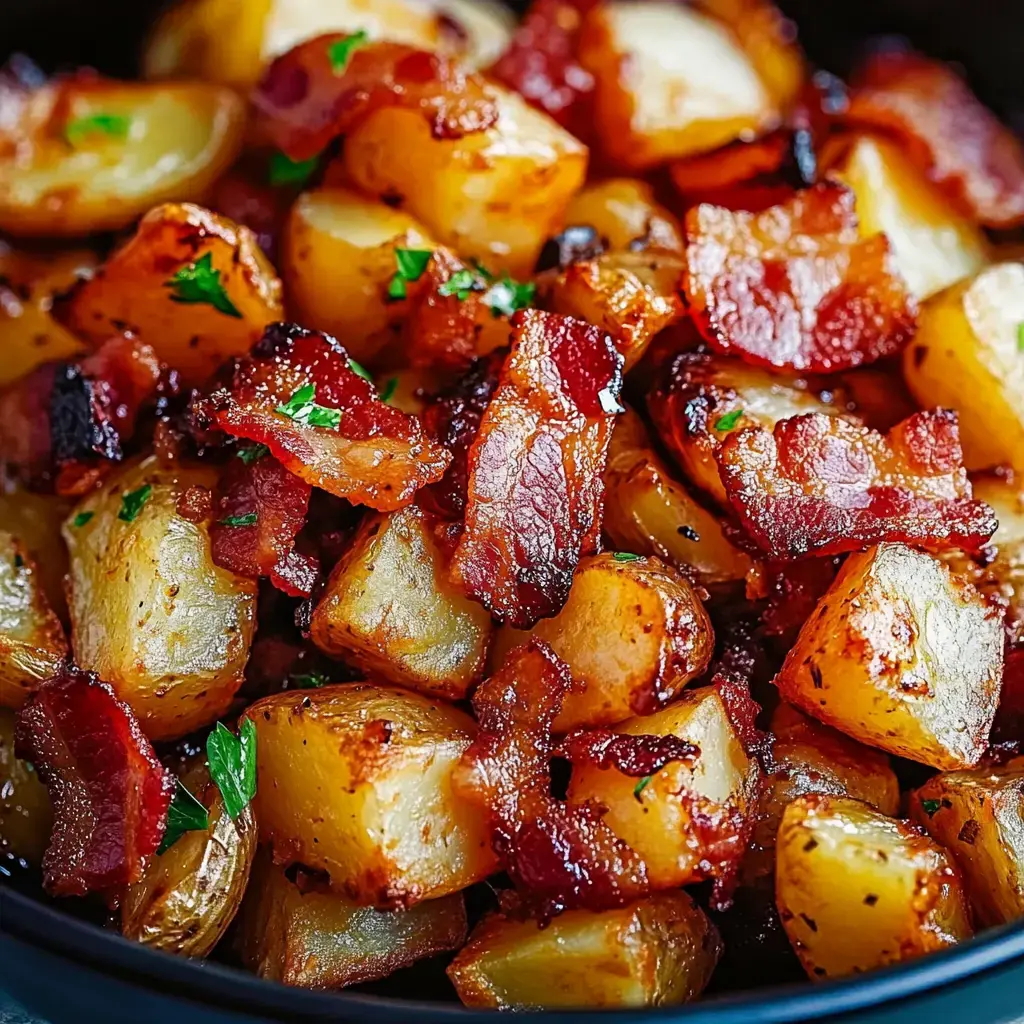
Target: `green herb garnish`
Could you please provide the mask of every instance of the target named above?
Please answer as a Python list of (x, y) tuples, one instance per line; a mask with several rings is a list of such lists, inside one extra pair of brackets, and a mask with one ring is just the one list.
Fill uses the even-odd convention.
[(88, 137), (94, 135), (105, 135), (112, 138), (126, 138), (131, 127), (132, 119), (126, 116), (101, 113), (77, 118), (66, 123), (64, 130), (65, 137), (69, 144), (76, 147)]
[(506, 274), (503, 278), (491, 287), (485, 300), (489, 306), (494, 317), (505, 316), (511, 316), (518, 310), (527, 308), (533, 304), (537, 286), (533, 282), (519, 283), (515, 281)]
[(276, 411), (284, 414), (297, 422), (311, 426), (332, 429), (337, 429), (341, 421), (342, 411), (318, 405), (315, 401), (315, 385), (309, 384), (297, 390), (285, 404), (276, 407)]
[(931, 818), (940, 809), (941, 803), (937, 800), (923, 799), (921, 802), (922, 810)]
[(624, 552), (613, 552), (613, 559), (618, 562), (632, 562), (638, 560), (640, 556), (632, 553)]
[(387, 293), (389, 300), (398, 301), (407, 298), (408, 293), (407, 284), (419, 280), (425, 271), (433, 254), (432, 250), (423, 250), (395, 248), (396, 271), (389, 284)]
[(346, 69), (352, 54), (356, 50), (368, 44), (370, 40), (368, 33), (361, 29), (344, 38), (331, 43), (328, 47), (328, 54), (334, 74), (339, 76)]
[(329, 684), (330, 680), (327, 676), (319, 672), (312, 672), (303, 674), (290, 674), (288, 678), (295, 687), (304, 689), (319, 688)]
[(391, 377), (385, 384), (379, 396), (381, 401), (386, 403), (393, 397), (398, 385), (398, 379), (395, 377)]
[(1024, 322), (1022, 322), (1018, 325), (1017, 332), (1017, 343), (1019, 351), (1024, 352)]
[(304, 161), (293, 161), (285, 154), (281, 152), (275, 152), (270, 157), (268, 173), (268, 179), (271, 186), (296, 185), (300, 186), (305, 184), (317, 168), (318, 158), (314, 157)]
[(255, 795), (257, 787), (256, 754), (256, 728), (251, 719), (244, 719), (238, 737), (219, 722), (207, 738), (207, 758), (211, 776), (221, 792), (226, 810), (232, 820), (236, 820)]
[(633, 793), (634, 798), (640, 801), (643, 792), (653, 778), (653, 775), (649, 775), (640, 779), (634, 788)]
[(258, 518), (257, 513), (254, 512), (241, 515), (229, 516), (219, 520), (220, 523), (231, 527), (240, 527), (254, 525)]
[(136, 490), (123, 494), (118, 519), (127, 522), (133, 522), (138, 516), (151, 495), (152, 485), (146, 484)]
[(736, 409), (720, 417), (714, 424), (714, 429), (718, 431), (728, 431), (733, 429), (743, 415), (743, 409)]
[(198, 260), (182, 268), (169, 280), (164, 282), (164, 286), (173, 289), (174, 293), (170, 297), (173, 302), (190, 304), (203, 303), (209, 304), (223, 314), (239, 319), (243, 316), (234, 305), (228, 296), (221, 281), (221, 272), (212, 268), (212, 253), (208, 251)]
[(180, 780), (177, 780), (175, 793), (169, 808), (166, 829), (157, 853), (162, 854), (172, 847), (185, 832), (204, 830), (209, 827), (209, 817), (207, 809), (183, 784)]
[(91, 511), (84, 511), (75, 515), (73, 522), (73, 526), (76, 528), (81, 528), (93, 519), (95, 513)]
[(353, 372), (367, 381), (373, 384), (373, 379), (371, 375), (363, 366), (353, 359), (349, 358), (348, 363), (350, 368)]
[(439, 287), (438, 294), (445, 297), (454, 295), (461, 301), (465, 301), (471, 292), (485, 290), (485, 284), (472, 270), (464, 269), (454, 273), (451, 278)]
[(244, 447), (236, 451), (236, 455), (245, 465), (249, 465), (269, 454), (269, 448), (263, 444), (257, 444)]

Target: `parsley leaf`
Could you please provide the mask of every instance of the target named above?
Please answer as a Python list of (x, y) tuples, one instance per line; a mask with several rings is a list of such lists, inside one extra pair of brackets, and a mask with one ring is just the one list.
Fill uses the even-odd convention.
[(317, 168), (318, 158), (314, 157), (304, 161), (293, 161), (285, 154), (281, 152), (275, 152), (270, 157), (268, 173), (268, 179), (271, 186), (294, 185), (304, 185)]
[(254, 512), (241, 515), (229, 516), (219, 520), (220, 523), (231, 527), (238, 527), (254, 525), (258, 518), (257, 513)]
[(249, 719), (244, 719), (238, 737), (219, 722), (207, 738), (207, 756), (211, 777), (221, 791), (225, 808), (234, 822), (256, 794), (257, 784), (256, 761), (256, 725)]
[(101, 113), (74, 119), (66, 123), (64, 130), (65, 137), (69, 144), (75, 147), (79, 146), (86, 138), (92, 135), (104, 135), (114, 138), (126, 138), (130, 129), (132, 119), (126, 116)]
[(351, 370), (359, 376), (371, 383), (373, 383), (373, 378), (363, 366), (353, 359), (349, 358), (348, 363)]
[(299, 423), (311, 426), (335, 429), (340, 425), (342, 414), (340, 410), (321, 406), (315, 403), (315, 385), (309, 384), (297, 390), (285, 404), (276, 407), (276, 411), (284, 414)]
[(653, 779), (653, 775), (649, 775), (640, 779), (634, 788), (633, 793), (634, 798), (639, 801), (644, 790)]
[(922, 799), (921, 804), (922, 808), (927, 815), (931, 818), (940, 808), (940, 801), (936, 800)]
[(117, 519), (127, 522), (133, 522), (138, 516), (148, 500), (152, 491), (152, 485), (146, 484), (134, 491), (123, 493), (121, 506)]
[(408, 294), (407, 283), (419, 280), (425, 271), (433, 254), (432, 250), (424, 250), (396, 248), (395, 252), (396, 272), (389, 283), (387, 294), (389, 300), (398, 301), (407, 298)]
[(632, 553), (624, 552), (613, 552), (613, 559), (618, 562), (632, 562), (638, 560), (640, 556)]
[(736, 409), (722, 416), (714, 423), (714, 429), (720, 431), (728, 431), (733, 429), (743, 415), (744, 409)]
[(385, 384), (379, 396), (382, 402), (388, 402), (393, 396), (397, 388), (398, 380), (396, 377), (391, 377)]
[(370, 42), (368, 33), (361, 29), (344, 38), (331, 43), (328, 47), (328, 54), (334, 74), (339, 75), (345, 70), (354, 51), (366, 45)]
[(203, 830), (209, 827), (209, 816), (206, 808), (178, 779), (174, 796), (168, 812), (166, 829), (157, 853), (162, 854), (172, 847), (185, 832)]
[(490, 307), (494, 317), (505, 316), (511, 316), (518, 310), (529, 307), (533, 302), (537, 286), (533, 282), (519, 283), (515, 281), (506, 274), (502, 279), (491, 287), (485, 300)]
[(466, 301), (471, 291), (482, 291), (486, 288), (484, 283), (472, 270), (464, 269), (453, 274), (451, 278), (439, 287), (438, 294), (445, 297), (456, 295), (460, 301)]
[(291, 683), (297, 688), (307, 689), (314, 688), (319, 688), (329, 684), (330, 680), (327, 676), (319, 672), (304, 673), (306, 674), (296, 673), (290, 674), (288, 678)]
[(269, 454), (269, 448), (263, 444), (255, 444), (238, 449), (235, 454), (245, 465), (249, 465)]
[(1019, 351), (1024, 352), (1024, 322), (1022, 322), (1018, 325), (1017, 334), (1017, 343)]
[(76, 515), (73, 520), (73, 526), (76, 528), (80, 528), (87, 524), (93, 518), (95, 513), (91, 511), (84, 511), (77, 514)]
[(198, 260), (182, 268), (169, 280), (164, 282), (164, 286), (173, 289), (175, 293), (170, 297), (173, 302), (192, 304), (205, 302), (226, 315), (241, 319), (242, 315), (229, 298), (220, 280), (221, 272), (212, 268), (212, 253), (208, 251)]

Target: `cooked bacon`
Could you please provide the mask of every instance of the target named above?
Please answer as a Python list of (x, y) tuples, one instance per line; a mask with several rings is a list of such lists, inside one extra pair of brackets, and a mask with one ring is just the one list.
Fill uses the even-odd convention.
[(770, 587), (767, 606), (762, 616), (764, 632), (770, 636), (777, 636), (794, 641), (799, 630), (809, 618), (834, 580), (838, 568), (835, 558), (816, 558), (794, 563), (785, 563), (766, 566), (765, 571), (770, 578)]
[(683, 286), (700, 330), (712, 347), (755, 364), (787, 370), (828, 373), (853, 368), (899, 352), (912, 336), (916, 326), (917, 305), (895, 267), (886, 237), (881, 235), (862, 240), (858, 233), (853, 193), (841, 185), (826, 182), (796, 194), (791, 201), (756, 214), (702, 204), (688, 212), (686, 222), (689, 243)]
[(286, 221), (298, 187), (273, 187), (257, 177), (257, 170), (246, 163), (231, 170), (217, 181), (210, 196), (209, 207), (238, 224), (246, 226), (253, 232), (261, 249), (273, 263), (277, 263), (279, 242), (284, 232)]
[(626, 775), (637, 778), (652, 775), (671, 762), (683, 762), (690, 768), (694, 767), (700, 755), (700, 747), (676, 736), (636, 735), (617, 733), (607, 729), (580, 729), (566, 734), (555, 753), (573, 764), (587, 764), (603, 769), (614, 769)]
[(598, 549), (603, 491), (602, 478), (615, 415), (619, 411), (622, 359), (610, 337), (596, 328), (570, 317), (529, 310), (513, 316), (513, 346), (469, 454), (469, 478), (464, 531), (451, 564), (454, 580), (499, 619), (524, 629), (542, 617), (554, 615), (565, 603), (579, 558)]
[(785, 161), (790, 144), (786, 134), (780, 131), (750, 142), (737, 141), (711, 153), (700, 155), (670, 165), (671, 177), (677, 189), (687, 197), (702, 196), (709, 192), (728, 189), (777, 172)]
[(915, 53), (889, 50), (872, 55), (854, 76), (852, 96), (845, 118), (850, 125), (895, 134), (905, 152), (967, 215), (991, 228), (1009, 228), (1024, 224), (1024, 145), (974, 95), (968, 86), (950, 66)]
[[(382, 510), (392, 510), (409, 503), (418, 488), (441, 478), (452, 458), (441, 446), (426, 437), (418, 420), (382, 402), (372, 384), (353, 369), (346, 351), (331, 337), (290, 324), (272, 324), (249, 356), (233, 361), (230, 383), (193, 404), (194, 420), (200, 433), (212, 426), (228, 434), (266, 445), (281, 465), (307, 483), (354, 502)], [(315, 404), (342, 413), (338, 427), (312, 426), (278, 410), (304, 388), (315, 385)]]
[(956, 414), (943, 409), (914, 414), (884, 435), (833, 417), (813, 413), (778, 422), (773, 433), (760, 427), (732, 433), (716, 452), (721, 477), (731, 503), (752, 540), (771, 558), (783, 560), (843, 553), (884, 541), (900, 541), (936, 550), (960, 547), (973, 552), (982, 546), (998, 526), (991, 507), (974, 499), (962, 460)]
[(497, 103), (480, 75), (466, 72), (456, 60), (400, 43), (377, 41), (352, 49), (344, 68), (336, 71), (331, 56), (332, 48), (349, 38), (345, 33), (329, 33), (307, 40), (273, 60), (251, 97), (256, 113), (255, 131), (294, 161), (307, 160), (320, 154), (332, 140), (347, 133), (369, 114), (381, 108), (399, 107), (421, 113), (437, 139), (453, 139), (488, 129), (498, 121)]
[(44, 886), (51, 895), (78, 896), (97, 890), (114, 898), (122, 888), (140, 879), (147, 858), (154, 853), (161, 841), (174, 788), (173, 776), (161, 765), (130, 708), (116, 697), (111, 687), (96, 676), (67, 666), (59, 675), (39, 686), (18, 714), (15, 735), (17, 756), (30, 760), (47, 788), (55, 811), (51, 841), (43, 859)]

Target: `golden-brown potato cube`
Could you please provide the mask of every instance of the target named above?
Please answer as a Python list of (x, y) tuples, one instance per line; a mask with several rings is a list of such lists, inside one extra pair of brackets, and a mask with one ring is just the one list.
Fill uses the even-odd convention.
[(257, 726), (258, 774), (257, 811), (262, 841), (272, 844), (277, 862), (293, 860), (328, 872), (333, 888), (360, 904), (395, 909), (456, 892), (497, 870), (485, 818), (454, 794), (454, 769), (475, 735), (476, 724), (464, 711), (399, 688), (356, 683), (274, 695), (254, 703), (245, 713)]
[(54, 675), (67, 654), (68, 648), (62, 625), (45, 597), (35, 563), (19, 539), (0, 529), (0, 705), (14, 709), (19, 708), (39, 683)]
[(481, 921), (447, 971), (462, 1001), (468, 1006), (511, 1009), (570, 1007), (589, 1008), (647, 1007), (680, 1004), (695, 998), (707, 985), (721, 952), (721, 943), (714, 925), (683, 891), (656, 894), (621, 908), (597, 913), (585, 910), (570, 911), (558, 916), (542, 930), (534, 920), (516, 920), (495, 912)]
[(864, 972), (951, 945), (973, 934), (960, 877), (943, 850), (908, 823), (889, 818), (857, 800), (809, 794), (792, 802), (784, 813), (777, 841), (776, 892), (779, 914), (794, 949), (809, 976), (815, 980)]
[(0, 529), (14, 535), (26, 550), (34, 564), (35, 575), (50, 606), (62, 621), (67, 623), (67, 610), (64, 581), (68, 566), (68, 552), (62, 536), (62, 526), (73, 504), (73, 499), (49, 494), (39, 494), (9, 485), (0, 492)]
[(245, 119), (243, 101), (230, 90), (201, 83), (127, 83), (85, 78), (56, 81), (31, 93), (23, 104), (12, 103), (13, 120), (0, 122), (0, 230), (20, 236), (74, 236), (125, 228), (153, 205), (170, 200), (197, 200), (232, 163), (242, 146)]
[(175, 739), (210, 723), (225, 713), (241, 683), (255, 627), (256, 583), (213, 565), (207, 523), (192, 523), (177, 512), (176, 500), (190, 486), (213, 488), (217, 471), (209, 467), (163, 467), (154, 456), (128, 466), (81, 502), (63, 526), (70, 555), (69, 592), (73, 653), (79, 667), (98, 673), (136, 713), (145, 732), (153, 740)]
[(984, 755), (1000, 692), (1004, 640), (1000, 612), (964, 578), (953, 574), (940, 560), (898, 544), (886, 543), (849, 557), (799, 635), (775, 681), (782, 697), (816, 718), (869, 745), (939, 768), (972, 767)]
[(463, 895), (459, 893), (423, 902), (407, 909), (379, 909), (360, 905), (304, 876), (301, 886), (289, 878), (284, 868), (274, 864), (267, 851), (259, 853), (240, 919), (238, 942), (243, 962), (260, 977), (295, 986), (316, 989), (333, 989), (384, 977), (423, 958), (456, 949), (466, 940), (467, 921)]
[(682, 253), (684, 248), (683, 233), (678, 218), (656, 200), (653, 187), (643, 179), (611, 178), (585, 186), (570, 202), (564, 216), (568, 225), (583, 225), (592, 227), (611, 252), (629, 252), (641, 247)]
[[(684, 692), (680, 699), (656, 714), (631, 719), (614, 727), (614, 731), (630, 735), (673, 735), (699, 746), (700, 756), (692, 769), (679, 762), (670, 763), (654, 775), (639, 781), (612, 769), (603, 770), (590, 765), (574, 766), (567, 797), (571, 804), (596, 803), (607, 809), (603, 821), (645, 860), (650, 881), (655, 888), (671, 888), (698, 881), (707, 876), (709, 831), (725, 836), (754, 811), (759, 770), (755, 762), (747, 756), (720, 694), (712, 686)], [(737, 859), (743, 850), (736, 848)]]
[(414, 505), (396, 512), (369, 516), (332, 573), (312, 615), (310, 630), (312, 641), (327, 654), (344, 658), (385, 679), (430, 694), (454, 700), (462, 699), (482, 674), (493, 628), (489, 613), (458, 590), (448, 578), (448, 560), (434, 533), (434, 519)]
[(642, 421), (631, 409), (616, 421), (604, 477), (605, 495), (603, 530), (616, 548), (643, 555), (653, 555), (677, 568), (685, 570), (707, 588), (743, 580), (752, 565), (750, 558), (727, 538), (718, 519), (699, 504), (672, 475), (657, 453)]
[(52, 807), (46, 788), (39, 779), (32, 765), (16, 757), (14, 750), (15, 717), (13, 711), (0, 707), (0, 865), (7, 870), (22, 861), (33, 867), (38, 867), (50, 840), (53, 817)]
[(842, 154), (835, 163), (825, 153), (822, 164), (833, 164), (831, 171), (854, 191), (861, 233), (865, 238), (885, 233), (893, 250), (897, 267), (915, 296), (923, 300), (983, 267), (989, 257), (984, 233), (959, 213), (910, 161), (897, 143), (860, 135), (848, 147), (844, 142), (838, 149)]
[(904, 355), (904, 375), (910, 389), (924, 406), (941, 405), (957, 409), (965, 464), (972, 471), (1007, 464), (1024, 473), (1024, 360), (1020, 339), (1024, 313), (1024, 263), (1011, 262), (992, 266), (926, 302), (921, 309), (917, 334)]
[(206, 957), (224, 934), (242, 903), (256, 849), (257, 829), (251, 802), (233, 822), (225, 808), (220, 789), (211, 779), (209, 770), (202, 762), (185, 773), (181, 782), (208, 810), (208, 828), (185, 832), (171, 847), (153, 857), (140, 880), (127, 888), (122, 906), (122, 933), (127, 937), (166, 952), (193, 957)]
[(911, 817), (948, 851), (959, 868), (979, 927), (994, 926), (1024, 917), (1024, 759), (1015, 758), (1004, 766), (939, 773), (910, 795), (909, 805)]
[(499, 665), (506, 654), (532, 636), (544, 641), (565, 662), (581, 688), (567, 694), (554, 726), (556, 731), (621, 722), (633, 715), (650, 713), (665, 704), (705, 670), (713, 653), (714, 639), (711, 623), (696, 592), (684, 576), (655, 558), (640, 558), (631, 553), (609, 553), (581, 559), (567, 602), (556, 616), (541, 620), (529, 631), (503, 626), (495, 636), (493, 664)]
[[(188, 204), (167, 204), (151, 210), (141, 221), (134, 236), (112, 256), (97, 275), (80, 285), (62, 305), (60, 316), (74, 333), (97, 344), (123, 329), (134, 331), (154, 348), (161, 360), (180, 372), (183, 385), (200, 385), (227, 359), (247, 352), (261, 336), (267, 323), (282, 319), (281, 284), (250, 230), (201, 207)], [(201, 297), (181, 280), (198, 275), (202, 279)]]
[(374, 197), (399, 197), (398, 206), (417, 218), (436, 239), (465, 258), (479, 260), (492, 271), (506, 271), (520, 278), (530, 275), (544, 241), (562, 226), (567, 203), (584, 182), (588, 157), (587, 148), (546, 115), (530, 107), (518, 94), (494, 86), (500, 116), (495, 127), (457, 140), (437, 140), (420, 112), (395, 107), (380, 109), (362, 120), (346, 138), (343, 158), (345, 169), (359, 188)]

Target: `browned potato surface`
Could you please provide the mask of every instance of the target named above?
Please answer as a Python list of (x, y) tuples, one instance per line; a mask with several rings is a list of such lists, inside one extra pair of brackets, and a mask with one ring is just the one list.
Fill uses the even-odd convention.
[(653, 187), (643, 179), (611, 178), (586, 185), (570, 202), (566, 210), (565, 220), (568, 225), (590, 226), (611, 252), (625, 253), (645, 248), (681, 253), (684, 247), (682, 228), (677, 217), (656, 200)]
[(0, 529), (18, 538), (35, 564), (35, 573), (49, 604), (63, 621), (68, 621), (64, 586), (64, 579), (68, 565), (68, 552), (62, 536), (62, 526), (72, 505), (72, 499), (48, 494), (38, 494), (10, 485), (0, 492)]
[(49, 843), (53, 817), (52, 806), (46, 789), (29, 763), (16, 757), (14, 749), (15, 714), (6, 708), (0, 708), (0, 866), (10, 869), (12, 862), (22, 861), (37, 868)]

